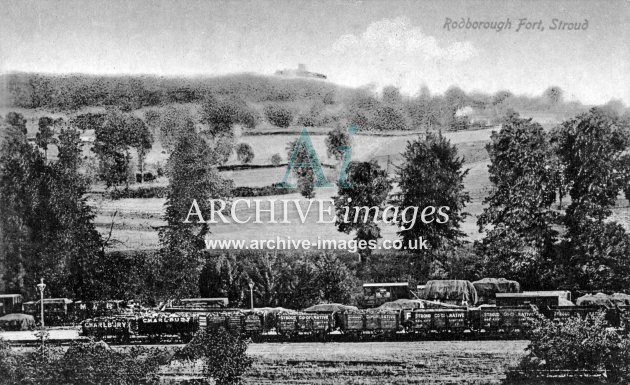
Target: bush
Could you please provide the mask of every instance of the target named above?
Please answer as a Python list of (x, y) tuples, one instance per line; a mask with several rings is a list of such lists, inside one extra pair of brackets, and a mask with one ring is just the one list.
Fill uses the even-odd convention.
[(168, 363), (169, 358), (165, 353), (156, 349), (134, 348), (127, 351), (112, 350), (108, 345), (102, 342), (73, 343), (63, 355), (57, 349), (36, 350), (35, 352), (18, 354), (11, 352), (5, 343), (0, 343), (0, 380), (1, 384), (56, 384), (75, 385), (92, 384), (96, 385), (115, 384), (123, 385), (130, 384), (153, 384), (158, 382), (157, 373), (158, 366)]
[(252, 148), (249, 144), (245, 143), (241, 143), (236, 147), (237, 158), (241, 163), (246, 164), (251, 162), (254, 158), (254, 153)]
[(300, 115), (297, 120), (297, 124), (301, 126), (307, 127), (311, 127), (320, 126), (322, 123), (322, 114), (324, 110), (324, 104), (321, 102), (314, 102), (311, 106), (308, 111), (305, 112)]
[(573, 317), (561, 323), (552, 321), (540, 315), (534, 320), (529, 333), (530, 344), (527, 349), (529, 353), (522, 360), (518, 368), (527, 376), (536, 377), (541, 371), (548, 370), (591, 371), (606, 371), (608, 380), (615, 382), (622, 380), (630, 381), (630, 340), (628, 335), (620, 334), (612, 329), (608, 329), (604, 311), (594, 314), (589, 314), (585, 318)]
[(265, 107), (264, 111), (266, 119), (272, 124), (278, 127), (282, 128), (286, 128), (290, 126), (294, 118), (293, 112), (289, 109), (278, 104), (270, 104)]
[(277, 154), (272, 155), (271, 159), (270, 159), (272, 164), (277, 167), (278, 166), (282, 163), (282, 158), (280, 154), (279, 153), (275, 153)]
[(237, 187), (232, 190), (232, 195), (235, 197), (253, 197), (266, 196), (283, 195), (295, 193), (299, 190), (292, 188), (280, 188), (276, 185), (270, 185), (272, 186), (254, 187), (249, 187), (245, 186), (241, 187)]
[(144, 384), (155, 383), (157, 379), (157, 370), (159, 366), (168, 362), (168, 357), (159, 351), (139, 347), (135, 347), (127, 351), (113, 350), (106, 344), (102, 342), (90, 342), (86, 343), (76, 343), (70, 346), (63, 357), (59, 361), (59, 365), (63, 370), (63, 380), (59, 383), (68, 384)]
[[(150, 187), (142, 187), (135, 189), (131, 189), (113, 190), (108, 194), (108, 198), (115, 200), (119, 199), (136, 198), (163, 198), (167, 197), (168, 193), (168, 186), (152, 186)], [(145, 181), (148, 180), (145, 172)]]
[(0, 379), (12, 379), (16, 377), (19, 364), (18, 362), (18, 358), (11, 349), (11, 348), (8, 342), (0, 338)]
[(243, 383), (243, 376), (247, 370), (251, 367), (253, 360), (246, 353), (248, 343), (238, 334), (228, 332), (223, 326), (215, 329), (207, 329), (198, 331), (190, 342), (176, 354), (176, 358), (190, 360), (202, 360), (203, 364), (203, 375), (209, 379), (215, 380), (217, 385), (237, 385)]

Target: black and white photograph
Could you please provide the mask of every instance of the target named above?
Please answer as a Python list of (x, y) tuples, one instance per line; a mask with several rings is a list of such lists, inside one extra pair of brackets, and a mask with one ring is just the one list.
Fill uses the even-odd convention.
[(630, 0), (0, 0), (0, 385), (380, 385), (385, 384), (488, 385), (630, 384)]

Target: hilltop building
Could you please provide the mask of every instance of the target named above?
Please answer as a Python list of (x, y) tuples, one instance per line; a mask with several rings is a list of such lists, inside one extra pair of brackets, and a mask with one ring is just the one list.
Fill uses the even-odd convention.
[(293, 78), (306, 78), (323, 79), (327, 79), (327, 76), (323, 74), (307, 71), (305, 64), (298, 64), (298, 69), (284, 69), (276, 71), (274, 75), (279, 76)]

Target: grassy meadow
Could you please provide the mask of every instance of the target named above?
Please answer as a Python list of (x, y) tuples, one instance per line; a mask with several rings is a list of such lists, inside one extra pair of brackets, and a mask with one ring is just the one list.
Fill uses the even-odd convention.
[(255, 360), (253, 367), (246, 376), (247, 384), (360, 384), (364, 385), (397, 384), (499, 384), (504, 377), (504, 373), (510, 365), (515, 365), (524, 353), (528, 341), (425, 341), (421, 342), (397, 342), (329, 343), (253, 344), (249, 346), (248, 352)]

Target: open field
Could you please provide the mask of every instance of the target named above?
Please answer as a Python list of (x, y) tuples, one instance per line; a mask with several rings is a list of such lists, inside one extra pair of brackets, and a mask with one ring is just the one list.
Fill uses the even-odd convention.
[[(165, 199), (159, 198), (110, 200), (94, 197), (89, 202), (96, 212), (95, 224), (101, 233), (107, 234), (112, 227), (113, 238), (121, 242), (112, 246), (117, 249), (144, 249), (156, 247), (158, 240), (156, 228), (165, 224), (162, 220)], [(331, 240), (352, 239), (352, 236), (338, 232), (333, 224), (325, 223), (316, 223), (318, 219), (317, 212), (310, 212), (305, 223), (301, 223), (298, 211), (293, 205), (288, 205), (288, 218), (291, 223), (257, 224), (251, 222), (243, 224), (232, 223), (212, 225), (212, 239), (231, 239), (238, 240), (287, 238), (296, 239), (306, 239), (316, 243), (318, 238)], [(470, 171), (466, 179), (466, 184), (471, 194), (472, 200), (466, 210), (471, 214), (463, 225), (463, 229), (471, 239), (478, 239), (480, 235), (477, 230), (476, 217), (482, 210), (481, 202), (487, 191), (487, 162), (483, 161), (468, 165)], [(267, 169), (251, 171), (233, 171), (233, 175), (257, 173), (262, 171), (262, 175), (257, 175), (234, 177), (235, 181), (242, 179), (242, 183), (236, 184), (252, 186), (272, 184), (260, 181), (280, 181), (284, 169)], [(284, 210), (279, 200), (299, 199), (304, 211), (308, 203), (298, 194), (290, 194), (247, 199), (251, 202), (255, 199), (262, 200), (264, 208), (269, 208), (269, 199), (278, 199), (274, 206), (280, 219)], [(255, 215), (254, 202), (248, 208), (243, 204), (238, 205), (237, 214), (239, 218), (246, 218)], [(395, 240), (397, 228), (389, 225), (382, 225), (383, 239)], [(316, 189), (316, 199), (327, 199), (337, 194), (337, 189)], [(317, 210), (317, 204), (313, 204), (312, 210)], [(263, 214), (263, 220), (269, 214)]]
[[(254, 359), (254, 364), (246, 376), (246, 383), (254, 385), (263, 384), (361, 384), (365, 385), (400, 384), (499, 384), (508, 367), (516, 364), (523, 355), (528, 342), (523, 340), (505, 341), (442, 341), (323, 343), (251, 343), (247, 351)], [(176, 371), (188, 375), (199, 374), (199, 366), (192, 362), (164, 368), (164, 372)], [(51, 338), (77, 338), (77, 329), (51, 330)], [(1, 335), (6, 339), (35, 339), (33, 332), (6, 332)], [(158, 345), (164, 349), (175, 349), (183, 345)], [(33, 348), (15, 348), (19, 351), (27, 351)], [(114, 346), (115, 349), (125, 349), (125, 346)]]
[(246, 380), (250, 384), (379, 384), (496, 384), (500, 382), (508, 366), (516, 364), (523, 353), (528, 341), (425, 341), (421, 342), (326, 343), (251, 344), (248, 351), (256, 360)]

